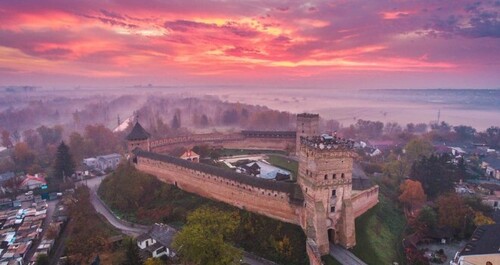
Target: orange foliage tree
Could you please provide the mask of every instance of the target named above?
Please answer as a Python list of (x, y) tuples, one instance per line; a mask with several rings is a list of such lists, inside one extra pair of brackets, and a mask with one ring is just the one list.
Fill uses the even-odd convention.
[(425, 193), (420, 182), (412, 180), (407, 180), (400, 185), (401, 196), (400, 194), (399, 199), (405, 206), (405, 210), (406, 209), (411, 212), (417, 208), (424, 204), (427, 198)]

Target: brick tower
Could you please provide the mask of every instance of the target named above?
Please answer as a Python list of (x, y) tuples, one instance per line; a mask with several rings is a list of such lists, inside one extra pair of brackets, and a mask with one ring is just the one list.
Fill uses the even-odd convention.
[(309, 137), (301, 137), (298, 145), (299, 165), (298, 182), (304, 195), (304, 206), (301, 218), (301, 224), (308, 238), (313, 240), (321, 255), (329, 253), (329, 242), (339, 244), (346, 248), (352, 248), (355, 244), (355, 232), (353, 207), (351, 201), (353, 160), (356, 155), (352, 150), (353, 142), (327, 135)]
[(134, 149), (139, 148), (145, 151), (150, 151), (150, 134), (141, 126), (139, 122), (136, 122), (131, 132), (126, 137), (127, 141), (128, 153), (132, 152)]
[(319, 131), (319, 114), (302, 113), (297, 115), (296, 128), (296, 155), (300, 154), (299, 153), (300, 139), (302, 137), (310, 137), (315, 136), (319, 134), (318, 129)]

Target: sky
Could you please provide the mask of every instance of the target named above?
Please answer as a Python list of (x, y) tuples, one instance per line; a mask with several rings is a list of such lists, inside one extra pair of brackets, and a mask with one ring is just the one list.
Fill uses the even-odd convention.
[(193, 85), (210, 87), (224, 85), (248, 88), (260, 86), (278, 88), (293, 87), (339, 89), (400, 88), (500, 88), (500, 0), (484, 1), (445, 0), (411, 1), (358, 0), (320, 1), (283, 1), (261, 0), (242, 1), (214, 0), (153, 0), (85, 0), (1, 0), (0, 5), (0, 86), (13, 85), (32, 85), (50, 87), (153, 85)]

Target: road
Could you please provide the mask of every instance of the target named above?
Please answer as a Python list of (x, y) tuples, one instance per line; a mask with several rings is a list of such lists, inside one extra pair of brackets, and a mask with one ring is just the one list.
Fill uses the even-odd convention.
[[(121, 231), (125, 234), (135, 237), (148, 231), (147, 227), (140, 225), (135, 225), (131, 226), (124, 221), (115, 216), (111, 210), (102, 202), (96, 193), (101, 183), (105, 176), (102, 176), (87, 180), (81, 183), (88, 186), (91, 192), (91, 201), (93, 205), (97, 212), (101, 213), (107, 220), (110, 224)], [(251, 265), (270, 265), (275, 263), (268, 261), (264, 259), (244, 252), (242, 262)]]
[(105, 177), (105, 176), (90, 179), (85, 181), (90, 190), (91, 198), (91, 202), (97, 212), (103, 215), (110, 224), (119, 230), (123, 233), (130, 236), (136, 237), (141, 234), (146, 233), (150, 228), (145, 226), (140, 225), (136, 225), (132, 224), (120, 219), (112, 213), (112, 212), (100, 199), (97, 194), (97, 190), (100, 184)]
[(362, 261), (351, 252), (337, 245), (330, 244), (330, 255), (333, 257), (342, 264), (345, 265), (368, 265)]

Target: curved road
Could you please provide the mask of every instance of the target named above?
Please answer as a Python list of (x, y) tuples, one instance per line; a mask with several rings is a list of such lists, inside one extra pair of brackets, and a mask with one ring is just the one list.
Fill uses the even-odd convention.
[[(91, 202), (94, 207), (96, 211), (103, 215), (111, 225), (118, 229), (123, 233), (130, 236), (136, 237), (148, 231), (149, 227), (141, 225), (136, 224), (132, 224), (124, 221), (115, 216), (111, 210), (105, 205), (97, 195), (97, 191), (102, 181), (106, 176), (102, 176), (91, 179), (82, 181), (82, 185), (86, 185), (89, 187), (91, 196)], [(272, 262), (248, 253), (243, 252), (243, 258), (241, 261), (242, 264), (255, 265), (275, 265), (276, 263)]]
[(97, 212), (103, 215), (111, 225), (118, 229), (123, 233), (130, 236), (136, 237), (141, 234), (146, 233), (149, 229), (149, 227), (141, 225), (137, 225), (126, 222), (120, 219), (112, 213), (112, 212), (100, 199), (97, 194), (97, 190), (102, 180), (107, 176), (98, 177), (84, 181), (83, 182), (89, 187), (91, 196), (91, 202)]

